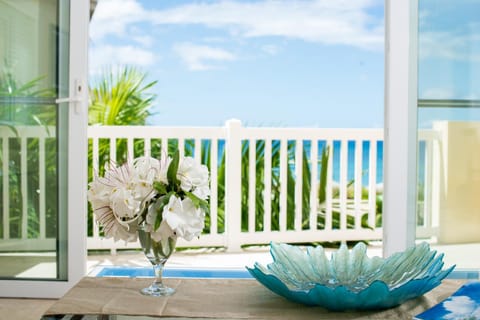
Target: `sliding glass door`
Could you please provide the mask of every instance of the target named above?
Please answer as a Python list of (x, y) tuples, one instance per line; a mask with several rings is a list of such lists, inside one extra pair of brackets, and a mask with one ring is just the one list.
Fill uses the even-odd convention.
[(52, 297), (59, 296), (83, 275), (85, 262), (84, 203), (86, 144), (86, 47), (88, 15), (88, 1), (50, 0), (0, 0), (0, 241), (0, 296), (25, 296)]
[(385, 157), (384, 224), (385, 256), (403, 250), (417, 242), (427, 241), (435, 249), (445, 254), (445, 265), (457, 264), (457, 270), (469, 269), (465, 276), (479, 276), (471, 271), (480, 269), (480, 87), (480, 19), (477, 13), (480, 9), (480, 2), (465, 0), (454, 1), (444, 0), (408, 0), (404, 1), (386, 0), (386, 92)]
[(480, 268), (480, 36), (478, 31), (480, 27), (480, 1), (460, 0), (455, 1), (441, 0), (419, 0), (418, 67), (418, 134), (417, 207), (417, 240), (430, 240), (440, 251), (445, 253), (447, 263), (456, 264), (458, 268)]

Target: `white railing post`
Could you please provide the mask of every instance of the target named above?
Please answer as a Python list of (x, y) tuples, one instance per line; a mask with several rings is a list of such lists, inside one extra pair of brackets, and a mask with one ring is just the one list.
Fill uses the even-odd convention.
[(234, 119), (226, 121), (226, 137), (225, 150), (226, 154), (225, 185), (225, 221), (226, 243), (227, 251), (233, 252), (241, 250), (241, 244), (239, 240), (241, 232), (241, 147), (241, 121)]

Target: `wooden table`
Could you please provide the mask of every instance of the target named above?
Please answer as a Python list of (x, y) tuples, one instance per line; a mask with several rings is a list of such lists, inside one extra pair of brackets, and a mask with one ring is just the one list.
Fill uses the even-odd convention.
[(264, 287), (255, 280), (243, 279), (165, 279), (166, 284), (176, 288), (177, 292), (171, 297), (150, 297), (141, 295), (139, 289), (149, 285), (153, 279), (147, 278), (101, 278), (85, 277), (81, 281), (47, 311), (45, 315), (74, 314), (99, 315), (135, 315), (180, 318), (233, 319), (389, 319), (409, 319), (445, 299), (460, 287), (465, 282), (461, 280), (446, 280), (438, 287), (420, 298), (408, 301), (400, 306), (392, 309), (370, 312), (348, 312), (334, 313), (319, 307), (311, 307), (291, 302), (275, 294)]

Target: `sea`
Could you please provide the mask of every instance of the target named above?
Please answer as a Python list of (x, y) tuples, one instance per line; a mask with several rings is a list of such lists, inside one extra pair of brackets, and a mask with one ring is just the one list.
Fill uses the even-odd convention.
[[(376, 156), (376, 175), (374, 183), (380, 187), (383, 185), (384, 179), (384, 169), (383, 165), (384, 145), (383, 141), (376, 141), (376, 147), (377, 151)], [(370, 147), (371, 143), (370, 141), (362, 141), (362, 186), (369, 186), (369, 181)], [(347, 162), (347, 181), (350, 182), (355, 180), (355, 157), (356, 145), (355, 141), (348, 141)], [(332, 178), (334, 182), (340, 182), (340, 157), (341, 141), (333, 141), (333, 150), (329, 153), (333, 156), (332, 160), (333, 174)], [(425, 169), (425, 145), (422, 141), (418, 147), (418, 181), (423, 181)], [(326, 141), (319, 140), (318, 143), (318, 159), (321, 160), (322, 151), (326, 146)], [(311, 148), (311, 141), (305, 141), (303, 145), (306, 154), (309, 155)], [(224, 150), (225, 141), (219, 141), (219, 162)], [(290, 159), (289, 164), (294, 169), (294, 163), (293, 159)], [(273, 143), (278, 143), (278, 140), (274, 140)]]

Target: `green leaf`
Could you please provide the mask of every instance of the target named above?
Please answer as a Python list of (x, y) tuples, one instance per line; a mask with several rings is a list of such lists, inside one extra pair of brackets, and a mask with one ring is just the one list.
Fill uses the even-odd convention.
[(161, 182), (157, 181), (156, 180), (153, 184), (153, 188), (156, 190), (159, 195), (163, 195), (167, 193), (167, 189), (165, 184)]
[(196, 209), (197, 208), (201, 208), (207, 215), (209, 212), (209, 203), (205, 200), (201, 199), (192, 193), (190, 192), (185, 192), (186, 196), (192, 201)]
[(157, 214), (154, 226), (154, 231), (155, 231), (159, 228), (161, 223), (163, 219), (162, 213), (163, 213), (164, 208), (168, 203), (171, 196), (174, 195), (174, 192), (169, 192), (164, 196), (160, 197), (157, 201), (158, 206), (156, 210), (157, 212)]
[(175, 153), (167, 171), (167, 177), (169, 185), (174, 186), (178, 185), (177, 175), (179, 164), (180, 157), (178, 148)]
[(325, 202), (326, 200), (326, 189), (327, 181), (328, 167), (329, 151), (329, 147), (326, 146), (323, 150), (322, 152), (321, 159), (321, 168), (319, 186), (318, 195), (319, 203), (321, 204)]

